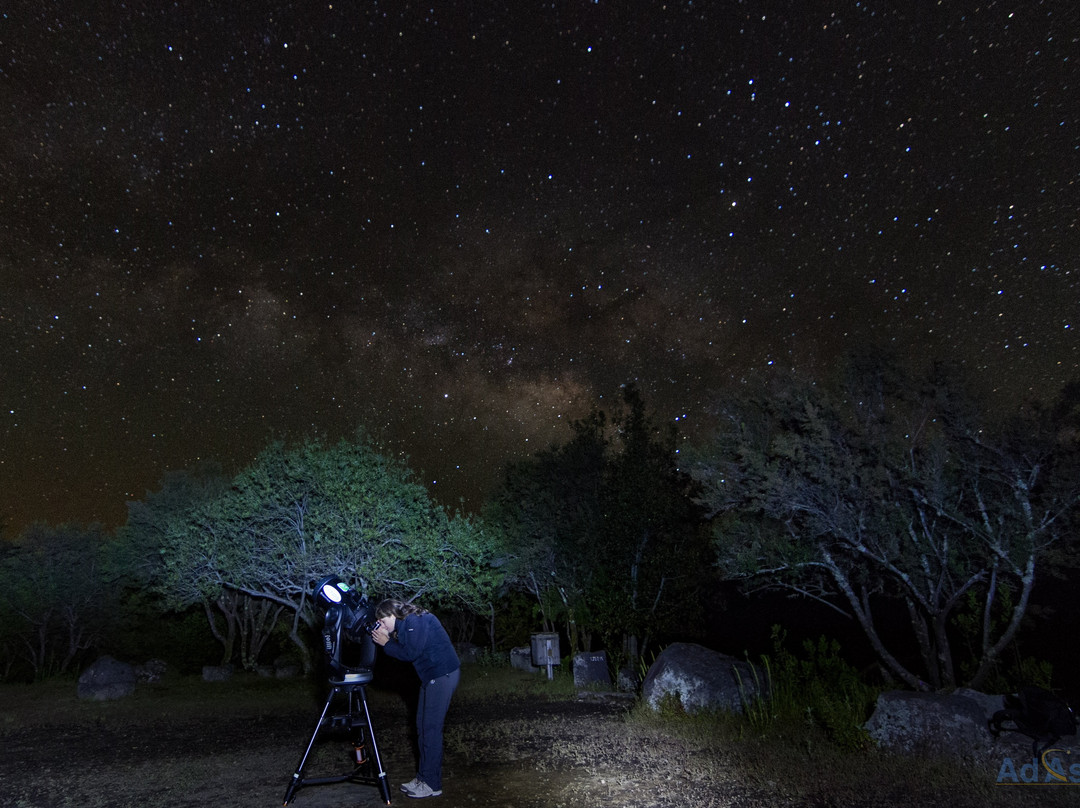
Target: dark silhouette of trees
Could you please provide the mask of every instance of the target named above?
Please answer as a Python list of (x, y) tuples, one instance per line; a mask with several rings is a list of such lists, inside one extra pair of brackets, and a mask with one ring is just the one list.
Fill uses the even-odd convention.
[(603, 515), (602, 492), (607, 453), (606, 415), (596, 413), (571, 425), (573, 436), (567, 444), (539, 452), (534, 457), (509, 465), (502, 485), (485, 507), (484, 521), (501, 541), (506, 586), (528, 593), (535, 600), (543, 630), (553, 631), (559, 623), (565, 627), (572, 650), (587, 649), (591, 646), (591, 624), (585, 592), (589, 592), (596, 562), (590, 538), (598, 535)]
[(485, 520), (504, 537), (508, 581), (535, 596), (546, 629), (564, 625), (573, 650), (590, 650), (594, 634), (603, 638), (611, 652), (635, 661), (644, 646), (654, 638), (663, 620), (697, 601), (697, 589), (708, 570), (708, 544), (693, 497), (694, 481), (678, 468), (675, 429), (659, 429), (646, 414), (644, 402), (635, 386), (624, 388), (623, 409), (610, 418), (602, 410), (572, 424), (572, 439), (512, 465), (485, 512)]
[[(217, 463), (203, 463), (193, 468), (167, 472), (158, 491), (148, 492), (143, 500), (128, 502), (128, 520), (119, 532), (119, 551), (123, 557), (129, 587), (136, 591), (152, 591), (162, 596), (168, 595), (164, 585), (170, 529), (195, 509), (225, 494), (229, 489), (231, 481)], [(210, 632), (222, 648), (221, 663), (229, 663), (239, 654), (242, 664), (251, 666), (273, 630), (273, 622), (266, 626), (268, 613), (273, 605), (234, 590), (220, 589), (196, 602), (205, 615)], [(186, 608), (191, 602), (167, 601), (177, 608)], [(275, 619), (280, 613), (280, 606), (273, 615)]]
[[(566, 631), (571, 653), (602, 643), (617, 663), (636, 662), (661, 635), (688, 639), (702, 629), (701, 594), (718, 576), (817, 600), (856, 621), (885, 669), (914, 689), (987, 683), (1030, 614), (1035, 583), (1056, 572), (1079, 579), (1080, 384), (1068, 386), (1051, 406), (1029, 403), (993, 417), (950, 368), (940, 364), (915, 377), (882, 356), (867, 354), (846, 364), (829, 385), (791, 380), (722, 401), (720, 429), (687, 458), (674, 425), (659, 426), (648, 414), (639, 390), (628, 385), (613, 413), (596, 410), (573, 424), (567, 441), (512, 464), (479, 518), (449, 513), (433, 503), (403, 463), (383, 455), (367, 440), (270, 445), (250, 466), (230, 478), (213, 465), (167, 474), (159, 490), (130, 505), (127, 523), (113, 539), (96, 528), (34, 526), (0, 543), (0, 674), (39, 677), (69, 671), (107, 645), (118, 620), (147, 631), (158, 608), (204, 617), (226, 660), (253, 669), (276, 636), (294, 644), (308, 671), (312, 666), (309, 643), (318, 616), (310, 599), (313, 582), (335, 572), (370, 595), (422, 600), (448, 613), (459, 610), (461, 634), (471, 634), (477, 614), (494, 617), (498, 593), (525, 593), (534, 604), (539, 628)], [(898, 613), (907, 632), (895, 630)]]
[(107, 629), (117, 600), (114, 569), (110, 563), (106, 536), (98, 526), (85, 528), (69, 525), (54, 527), (38, 523), (30, 526), (11, 543), (6, 542), (0, 560), (0, 635), (7, 664), (4, 675), (8, 676), (17, 662), (21, 662), (35, 679), (69, 672)]
[[(1005, 423), (990, 421), (947, 368), (936, 366), (922, 380), (910, 379), (889, 363), (854, 363), (845, 381), (835, 392), (795, 382), (728, 404), (725, 422), (711, 446), (698, 454), (695, 475), (705, 487), (702, 501), (716, 520), (716, 549), (726, 574), (819, 600), (856, 619), (885, 668), (915, 689), (932, 689), (954, 685), (961, 679), (954, 640), (960, 612), (974, 609), (978, 635), (963, 678), (974, 687), (986, 679), (1020, 628), (1037, 574), (1079, 497), (1080, 479), (1064, 473), (1070, 453), (1047, 410), (1027, 409)], [(917, 667), (897, 654), (898, 641), (880, 629), (880, 608), (890, 602), (904, 609), (920, 656)]]

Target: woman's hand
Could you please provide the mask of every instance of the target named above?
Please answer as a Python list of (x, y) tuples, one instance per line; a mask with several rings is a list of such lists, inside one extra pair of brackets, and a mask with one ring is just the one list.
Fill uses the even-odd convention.
[(381, 622), (376, 624), (375, 628), (371, 631), (371, 636), (374, 642), (380, 647), (385, 645), (389, 639), (389, 633)]

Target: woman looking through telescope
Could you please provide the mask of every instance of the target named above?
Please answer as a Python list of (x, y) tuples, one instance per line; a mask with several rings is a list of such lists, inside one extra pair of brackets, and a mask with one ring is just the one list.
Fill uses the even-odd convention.
[(372, 640), (390, 656), (411, 663), (420, 679), (420, 688), (417, 706), (416, 723), (419, 763), (417, 776), (400, 787), (409, 798), (440, 797), (442, 790), (443, 727), (452, 696), (460, 680), (460, 662), (447, 633), (438, 619), (431, 613), (417, 606), (394, 599), (387, 599), (377, 604), (375, 612), (378, 621), (371, 633)]

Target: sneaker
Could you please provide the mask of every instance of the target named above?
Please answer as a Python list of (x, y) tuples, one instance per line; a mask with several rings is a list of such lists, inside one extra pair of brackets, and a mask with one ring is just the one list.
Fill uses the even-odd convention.
[(434, 790), (429, 785), (422, 781), (418, 781), (416, 787), (406, 793), (407, 796), (413, 798), (419, 798), (436, 797), (442, 795), (442, 790)]
[(408, 782), (401, 784), (400, 789), (403, 793), (409, 794), (422, 782), (419, 777), (415, 777), (414, 779)]

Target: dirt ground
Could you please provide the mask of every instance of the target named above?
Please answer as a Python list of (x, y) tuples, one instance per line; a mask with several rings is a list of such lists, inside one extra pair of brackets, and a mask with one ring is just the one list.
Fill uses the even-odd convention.
[[(407, 700), (395, 692), (369, 688), (368, 702), (394, 805), (426, 803), (438, 808), (588, 808), (596, 805), (626, 808), (678, 808), (792, 806), (908, 808), (912, 805), (958, 808), (981, 805), (977, 797), (967, 801), (929, 789), (913, 794), (910, 783), (892, 783), (885, 771), (872, 788), (839, 795), (826, 772), (819, 783), (805, 782), (794, 791), (773, 781), (759, 760), (752, 772), (724, 749), (679, 739), (626, 718), (630, 701), (593, 694), (543, 699), (527, 692), (456, 698), (447, 719), (443, 796), (424, 801), (408, 799), (398, 787), (415, 775)], [(142, 690), (129, 700), (83, 703), (70, 691), (33, 685), (21, 690), (0, 687), (0, 806), (15, 808), (197, 808), (216, 806), (261, 808), (280, 805), (317, 722), (324, 695), (297, 685), (231, 689), (199, 682), (181, 689)], [(328, 808), (384, 805), (376, 786), (347, 782), (300, 787), (290, 805), (296, 808)], [(351, 772), (351, 747), (336, 732), (320, 731), (304, 776), (311, 778)], [(774, 762), (778, 782), (787, 762), (778, 757)], [(334, 701), (332, 714), (344, 712), (344, 702)], [(1033, 805), (1034, 794), (1025, 794), (1022, 804)]]
[[(278, 693), (261, 706), (246, 696), (231, 702), (226, 698), (206, 703), (204, 709), (176, 708), (168, 698), (145, 697), (138, 713), (101, 703), (41, 705), (50, 715), (41, 722), (9, 716), (0, 739), (0, 805), (16, 808), (178, 808), (210, 806), (280, 806), (317, 722), (322, 702), (311, 695), (290, 702)], [(671, 766), (666, 762), (672, 750), (650, 748), (624, 720), (628, 705), (624, 699), (576, 698), (549, 700), (505, 696), (487, 700), (455, 700), (447, 720), (443, 796), (426, 801), (441, 808), (530, 808), (534, 806), (746, 806), (735, 783), (719, 787), (694, 774), (690, 760)], [(415, 776), (407, 705), (400, 695), (368, 688), (368, 702), (393, 804), (417, 804), (400, 792), (399, 785)], [(289, 805), (301, 808), (385, 805), (375, 785), (344, 783), (300, 786)], [(306, 779), (352, 772), (350, 744), (335, 731), (321, 730), (304, 771)], [(330, 713), (345, 712), (345, 702), (335, 699)], [(11, 724), (34, 723), (25, 729)]]

